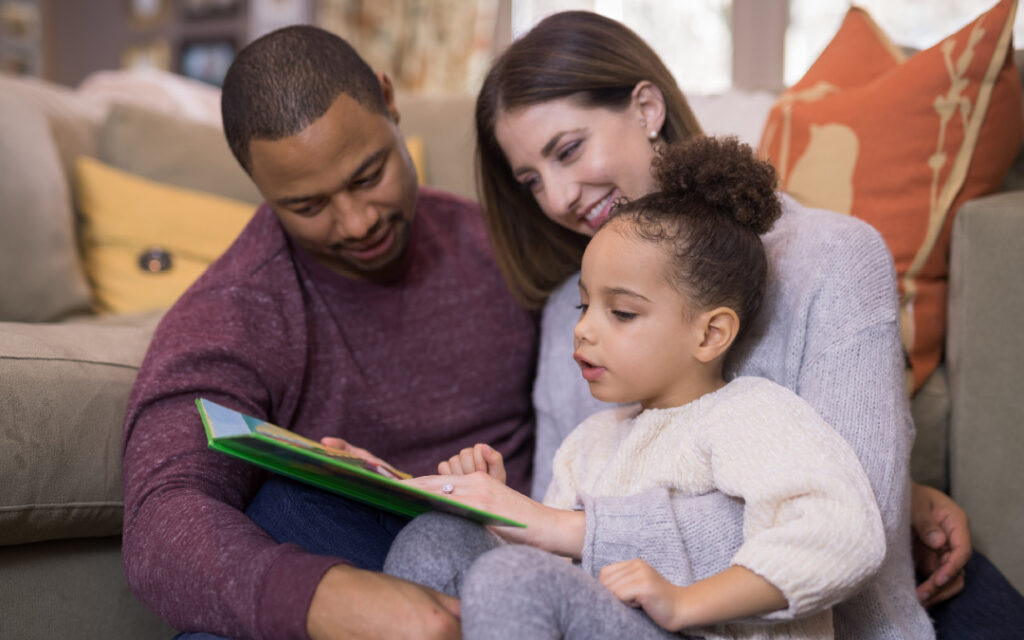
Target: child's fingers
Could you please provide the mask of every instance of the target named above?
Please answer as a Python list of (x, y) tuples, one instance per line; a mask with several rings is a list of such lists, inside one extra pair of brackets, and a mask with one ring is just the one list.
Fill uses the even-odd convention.
[(473, 447), (472, 452), (475, 468), (478, 471), (487, 471), (489, 468), (488, 462), (486, 461), (484, 449), (489, 447), (485, 444), (478, 444)]
[(468, 474), (481, 469), (477, 469), (474, 458), (474, 448), (468, 447), (462, 450), (459, 455), (462, 471), (464, 474)]
[(500, 452), (489, 445), (486, 444), (480, 445), (482, 449), (482, 455), (487, 464), (490, 465), (503, 464), (503, 458)]
[(461, 464), (461, 459), (460, 455), (455, 455), (450, 458), (448, 462), (450, 469), (450, 475), (463, 475), (464, 471)]
[(438, 466), (438, 475), (453, 475), (452, 473), (450, 464), (446, 461), (441, 461)]

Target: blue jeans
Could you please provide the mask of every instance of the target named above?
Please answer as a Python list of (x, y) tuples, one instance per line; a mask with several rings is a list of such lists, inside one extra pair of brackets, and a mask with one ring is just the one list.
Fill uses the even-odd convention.
[[(294, 543), (311, 553), (342, 558), (363, 569), (381, 571), (390, 546), (398, 532), (409, 522), (409, 518), (395, 515), (361, 503), (341, 497), (277, 475), (271, 475), (244, 512), (279, 543)], [(176, 635), (176, 640), (226, 640), (221, 636), (199, 632)]]
[(1009, 640), (1020, 637), (1024, 629), (1024, 598), (986, 557), (975, 550), (965, 567), (965, 588), (960, 594), (929, 609), (929, 613), (934, 620), (938, 640)]

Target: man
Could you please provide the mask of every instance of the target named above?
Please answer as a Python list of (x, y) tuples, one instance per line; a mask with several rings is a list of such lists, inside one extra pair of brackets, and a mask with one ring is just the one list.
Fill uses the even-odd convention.
[(458, 637), (457, 602), (441, 594), (378, 573), (390, 542), (405, 520), (283, 479), (208, 449), (194, 398), (204, 397), (315, 439), (337, 435), (416, 475), (433, 473), (437, 462), (476, 442), (492, 442), (505, 456), (511, 486), (528, 490), (533, 424), (529, 394), (537, 341), (535, 318), (514, 303), (494, 265), (478, 210), (471, 203), (430, 190), (417, 191), (415, 172), (397, 126), (398, 112), (389, 78), (375, 74), (345, 41), (313, 27), (289, 27), (263, 37), (242, 50), (226, 76), (222, 97), (223, 126), (231, 148), (266, 200), (236, 241), (170, 310), (156, 332), (133, 389), (124, 433), (124, 560), (128, 583), (139, 598), (177, 628), (238, 638)]

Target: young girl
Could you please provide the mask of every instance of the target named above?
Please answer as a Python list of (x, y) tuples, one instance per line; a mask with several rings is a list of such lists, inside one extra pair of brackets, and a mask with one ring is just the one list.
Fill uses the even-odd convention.
[[(526, 522), (527, 530), (494, 528), (500, 537), (580, 560), (595, 578), (534, 549), (501, 545), (474, 526), (447, 516), (420, 517), (398, 535), (384, 570), (461, 597), (465, 637), (660, 637), (679, 630), (705, 637), (787, 637), (830, 638), (833, 634), (830, 607), (850, 595), (876, 571), (885, 557), (884, 527), (867, 478), (852, 449), (807, 403), (787, 389), (764, 378), (740, 377), (726, 383), (722, 373), (725, 354), (758, 312), (767, 278), (767, 260), (759, 236), (769, 229), (782, 210), (774, 189), (774, 171), (735, 139), (697, 138), (663, 150), (653, 165), (660, 190), (616, 208), (585, 249), (579, 283), (581, 316), (575, 329), (575, 359), (595, 398), (627, 405), (591, 416), (569, 435), (558, 450), (544, 508), (527, 507), (529, 499), (499, 488), (503, 471), (500, 455), (482, 444), (439, 465), (441, 477), (415, 479), (414, 483)], [(678, 561), (685, 553), (646, 558), (643, 549), (589, 550), (581, 520), (583, 504), (594, 497), (628, 497), (651, 490), (697, 496), (717, 491), (744, 502), (744, 542), (725, 571), (703, 576)], [(641, 516), (614, 526), (640, 527)], [(596, 557), (620, 559), (601, 567)], [(647, 618), (629, 609), (642, 608)]]

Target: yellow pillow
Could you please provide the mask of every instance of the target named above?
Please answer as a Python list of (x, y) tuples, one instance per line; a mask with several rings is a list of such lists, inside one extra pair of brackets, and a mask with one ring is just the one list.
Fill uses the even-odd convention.
[(423, 185), (428, 183), (429, 176), (427, 175), (425, 159), (425, 147), (423, 139), (418, 136), (410, 136), (405, 138), (405, 143), (411, 159), (417, 172), (418, 180), (418, 184)]
[(80, 157), (76, 163), (78, 209), (83, 216), (82, 243), (84, 266), (92, 287), (95, 304), (100, 312), (128, 313), (169, 307), (235, 239), (255, 211), (251, 204), (188, 189), (166, 185), (130, 174), (88, 157)]

